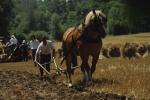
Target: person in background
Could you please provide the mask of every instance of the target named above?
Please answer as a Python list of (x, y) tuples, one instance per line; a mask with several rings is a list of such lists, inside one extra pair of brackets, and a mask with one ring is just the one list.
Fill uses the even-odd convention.
[(28, 54), (29, 56), (28, 49), (29, 51), (28, 44), (26, 42), (26, 40), (23, 40), (21, 45), (20, 46), (21, 54), (23, 61), (28, 61)]
[(6, 47), (10, 47), (11, 51), (13, 52), (17, 45), (18, 41), (16, 37), (14, 36), (16, 35), (12, 35), (9, 41), (6, 43)]
[[(39, 42), (34, 35), (31, 37), (32, 39), (29, 44), (29, 46), (31, 50), (32, 54), (32, 56), (33, 62), (35, 58), (35, 54), (37, 49), (39, 45)], [(35, 61), (34, 63), (35, 67), (36, 65)]]
[[(35, 55), (35, 63), (37, 60), (39, 55), (39, 63), (43, 65), (43, 68), (44, 66), (49, 73), (50, 71), (50, 67), (51, 57), (54, 57), (55, 55), (55, 49), (52, 41), (46, 39), (48, 38), (44, 37), (43, 37), (41, 42), (38, 47)], [(39, 68), (41, 76), (43, 76), (43, 70), (41, 67)]]
[(16, 37), (14, 36), (16, 35), (12, 35), (10, 41), (9, 39), (10, 45), (18, 46), (17, 45), (18, 41)]

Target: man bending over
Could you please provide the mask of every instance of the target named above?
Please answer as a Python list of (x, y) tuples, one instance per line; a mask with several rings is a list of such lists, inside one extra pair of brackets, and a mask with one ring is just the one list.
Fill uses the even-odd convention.
[[(43, 64), (43, 68), (44, 66), (48, 72), (50, 72), (50, 68), (51, 56), (54, 57), (55, 53), (55, 51), (52, 41), (46, 39), (48, 38), (44, 37), (43, 38), (37, 49), (35, 56), (35, 60), (36, 62), (38, 57), (36, 56), (39, 56), (39, 62), (42, 66)], [(39, 68), (41, 76), (43, 76), (43, 70), (41, 67)]]

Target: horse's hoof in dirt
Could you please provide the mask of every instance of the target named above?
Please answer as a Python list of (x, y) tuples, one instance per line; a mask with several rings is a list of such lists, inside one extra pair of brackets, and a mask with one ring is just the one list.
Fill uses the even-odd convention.
[(42, 75), (41, 77), (40, 75), (39, 80), (43, 81), (44, 79)]
[(63, 84), (69, 87), (70, 89), (73, 85), (72, 84), (65, 81), (63, 81)]
[(93, 85), (93, 81), (88, 81), (87, 84), (89, 85)]
[(73, 86), (70, 82), (68, 85), (69, 89), (70, 88)]
[(74, 75), (74, 69), (71, 69), (71, 74)]
[(61, 74), (61, 73), (57, 71), (56, 74), (56, 75), (60, 76)]

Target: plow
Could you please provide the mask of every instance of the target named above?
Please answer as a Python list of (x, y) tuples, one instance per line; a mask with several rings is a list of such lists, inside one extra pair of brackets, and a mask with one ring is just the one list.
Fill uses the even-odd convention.
[(55, 68), (51, 68), (51, 70), (55, 70), (57, 75), (61, 75), (62, 73), (66, 74), (66, 70), (61, 68), (61, 67), (57, 65), (55, 58), (53, 56), (53, 61), (52, 62), (48, 62), (43, 64), (41, 64), (37, 61), (35, 61), (39, 66), (40, 67), (44, 70), (46, 74), (50, 75), (50, 74), (46, 69), (44, 66), (44, 65), (52, 63), (54, 63)]
[[(54, 63), (54, 67), (52, 69), (52, 66), (50, 70), (53, 70), (57, 76), (61, 76), (63, 73), (65, 76), (66, 81), (67, 80), (69, 76), (68, 75), (67, 69), (63, 69), (62, 62), (59, 66), (57, 63), (55, 59), (55, 57), (52, 57), (53, 60), (50, 62), (46, 62), (48, 63), (41, 64), (37, 61), (34, 62), (37, 63), (38, 67), (42, 68), (47, 75), (50, 75), (50, 71), (49, 73), (44, 66), (44, 65), (52, 63)], [(70, 68), (72, 69), (76, 69), (80, 67), (78, 66), (74, 67)], [(70, 87), (73, 85), (65, 83), (64, 84), (69, 86)]]

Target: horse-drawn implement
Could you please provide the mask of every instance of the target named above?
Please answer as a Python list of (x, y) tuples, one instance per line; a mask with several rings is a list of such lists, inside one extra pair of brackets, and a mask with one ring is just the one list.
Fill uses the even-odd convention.
[[(62, 69), (64, 68), (62, 65), (62, 61), (60, 65), (58, 65), (54, 57), (51, 58), (54, 59), (50, 62), (46, 62), (48, 63), (41, 64), (37, 61), (34, 62), (37, 63), (40, 68), (42, 68), (47, 75), (50, 75), (50, 71), (49, 73), (44, 66), (44, 65), (52, 63), (54, 63), (54, 68), (52, 65), (51, 68), (50, 70), (54, 70), (55, 71), (57, 76), (62, 76), (60, 75), (64, 74), (67, 80), (68, 78), (69, 77), (66, 69)], [(75, 68), (79, 68), (79, 66), (75, 66), (77, 67), (72, 67), (72, 70), (77, 69)], [(70, 87), (73, 85), (71, 84), (70, 84), (64, 83)]]

